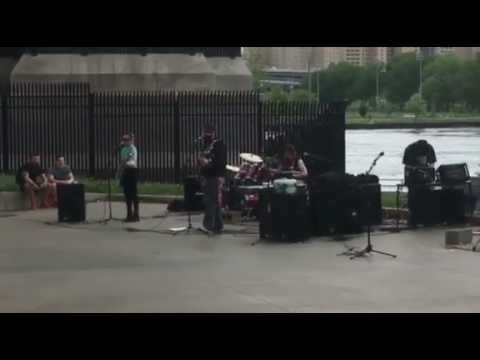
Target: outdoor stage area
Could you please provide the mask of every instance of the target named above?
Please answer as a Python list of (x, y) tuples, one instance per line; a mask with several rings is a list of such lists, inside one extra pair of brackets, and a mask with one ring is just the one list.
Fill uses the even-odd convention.
[[(305, 243), (285, 244), (267, 242), (251, 246), (258, 237), (241, 227), (227, 227), (227, 234), (209, 237), (199, 233), (173, 236), (163, 232), (170, 227), (186, 225), (186, 217), (164, 218), (165, 205), (143, 205), (143, 216), (148, 218), (134, 227), (143, 232), (126, 231), (124, 223), (69, 225), (50, 225), (45, 222), (56, 221), (56, 210), (45, 210), (16, 213), (0, 213), (0, 312), (273, 312), (480, 312), (480, 254), (459, 250), (447, 250), (444, 246), (445, 228), (422, 229), (397, 233), (377, 233), (373, 238), (374, 248), (398, 254), (397, 260), (373, 253), (369, 258), (352, 260), (337, 254), (345, 250), (345, 244), (363, 247), (366, 243), (366, 235), (358, 235), (344, 243), (326, 238), (314, 238)], [(90, 221), (104, 218), (104, 206), (102, 202), (88, 205), (87, 213)], [(124, 216), (123, 204), (114, 203), (114, 217)], [(199, 225), (198, 215), (192, 219)]]

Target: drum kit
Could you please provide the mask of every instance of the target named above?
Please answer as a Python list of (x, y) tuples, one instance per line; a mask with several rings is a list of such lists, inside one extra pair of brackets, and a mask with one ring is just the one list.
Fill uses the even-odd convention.
[(235, 210), (241, 210), (244, 217), (252, 217), (254, 210), (258, 207), (259, 201), (259, 193), (263, 188), (262, 183), (268, 180), (269, 173), (262, 158), (256, 154), (246, 153), (241, 153), (240, 158), (243, 162), (242, 166), (227, 165), (226, 168), (228, 172), (229, 181), (226, 182), (226, 186), (224, 190), (225, 194), (224, 198), (227, 199), (223, 204), (224, 208), (228, 207)]
[(241, 153), (239, 157), (244, 163), (239, 167), (227, 164), (226, 168), (229, 174), (225, 189), (226, 195), (224, 198), (229, 199), (223, 203), (224, 207), (237, 208), (241, 210), (245, 218), (254, 218), (260, 202), (260, 192), (270, 188), (277, 192), (277, 190), (284, 194), (294, 194), (299, 192), (303, 189), (305, 184), (292, 179), (292, 175), (287, 172), (276, 172), (272, 171), (263, 159), (259, 155), (248, 153)]
[(263, 159), (259, 156), (254, 154), (248, 153), (241, 153), (239, 158), (245, 162), (239, 167), (231, 165), (227, 165), (227, 170), (232, 174), (235, 181), (239, 186), (252, 186), (257, 185), (269, 180), (269, 172), (267, 168), (264, 163)]

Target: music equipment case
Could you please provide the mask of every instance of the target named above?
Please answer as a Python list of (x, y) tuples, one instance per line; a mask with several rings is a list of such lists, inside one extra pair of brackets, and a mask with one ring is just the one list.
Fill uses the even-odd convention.
[(84, 222), (86, 219), (86, 213), (85, 192), (83, 184), (70, 184), (68, 185), (58, 184), (57, 187), (58, 215), (58, 222)]

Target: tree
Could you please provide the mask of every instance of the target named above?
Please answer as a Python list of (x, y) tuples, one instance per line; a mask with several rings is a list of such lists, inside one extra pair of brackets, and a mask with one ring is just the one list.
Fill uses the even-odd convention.
[[(325, 102), (348, 99), (351, 100), (357, 100), (352, 97), (352, 87), (362, 70), (360, 67), (347, 63), (341, 63), (337, 64), (333, 64), (327, 69), (323, 71), (314, 73), (312, 77), (312, 90), (317, 93), (320, 101)], [(302, 87), (305, 88), (308, 86), (308, 81), (305, 81)], [(319, 85), (317, 89), (317, 84)]]
[(264, 60), (260, 51), (258, 48), (249, 48), (248, 52), (246, 56), (246, 63), (252, 74), (253, 82), (254, 89), (260, 89), (262, 80), (266, 80), (266, 76), (264, 70)]
[(316, 98), (315, 94), (311, 93), (304, 89), (297, 89), (290, 92), (288, 97), (290, 101), (314, 101)]
[(457, 75), (457, 80), (456, 82), (458, 87), (455, 89), (456, 93), (456, 99), (465, 102), (466, 110), (469, 111), (476, 110), (480, 110), (480, 60), (474, 60), (465, 62), (459, 71)]
[(265, 94), (268, 99), (269, 100), (273, 102), (281, 102), (281, 103), (289, 101), (288, 100), (288, 96), (286, 92), (281, 89), (281, 88), (276, 86), (271, 89), (271, 91)]
[(377, 111), (382, 112), (389, 115), (393, 113), (395, 110), (399, 110), (395, 107), (395, 105), (388, 101), (384, 98), (380, 98), (377, 105)]
[(464, 64), (461, 60), (454, 56), (438, 56), (425, 67), (425, 76), (427, 79), (424, 85), (424, 97), (434, 111), (438, 110), (449, 111), (452, 105), (456, 102), (460, 100), (463, 84), (459, 76), (459, 72)]
[(387, 70), (384, 77), (385, 78), (384, 83), (385, 92), (387, 100), (398, 105), (402, 105), (408, 101), (414, 93), (418, 91), (420, 82), (419, 81), (419, 65), (416, 59), (416, 55), (409, 53), (397, 56), (392, 59), (391, 63), (387, 65)]
[(360, 106), (358, 112), (359, 110), (359, 114), (362, 118), (366, 118), (364, 117), (366, 116), (368, 111), (368, 107), (367, 107), (366, 103), (362, 102)]
[(367, 101), (376, 97), (376, 65), (368, 65), (370, 66), (361, 67), (357, 73), (351, 87), (347, 92), (347, 99)]
[(417, 93), (413, 95), (405, 105), (405, 110), (409, 112), (413, 113), (417, 116), (425, 113), (427, 109), (426, 102), (421, 98), (420, 94)]

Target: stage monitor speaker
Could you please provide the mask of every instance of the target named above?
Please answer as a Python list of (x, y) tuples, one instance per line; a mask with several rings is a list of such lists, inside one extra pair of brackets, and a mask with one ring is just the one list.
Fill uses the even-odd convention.
[(58, 213), (58, 222), (84, 222), (86, 219), (86, 214), (85, 193), (83, 184), (73, 184), (65, 185), (59, 184), (57, 187)]
[(466, 200), (463, 189), (443, 189), (441, 197), (441, 213), (443, 221), (449, 224), (460, 224), (465, 222), (466, 218), (465, 214), (466, 208), (465, 204)]
[(460, 164), (456, 164), (442, 165), (437, 169), (437, 173), (440, 181), (443, 185), (451, 185), (460, 184), (464, 183), (470, 179), (470, 176), (467, 164), (465, 162)]
[(202, 188), (201, 183), (199, 177), (195, 176), (189, 176), (184, 179), (184, 194), (185, 206), (186, 210), (193, 211), (200, 211), (204, 210), (204, 204), (203, 199)]
[(362, 232), (362, 227), (359, 216), (358, 198), (355, 198), (355, 192), (348, 189), (340, 189), (333, 187), (325, 187), (322, 189), (320, 188), (315, 191), (311, 192), (310, 197), (311, 217), (313, 221), (312, 227), (314, 232), (317, 236), (321, 236), (339, 234), (353, 234)]
[(358, 208), (358, 212), (360, 223), (365, 226), (370, 225), (378, 225), (382, 224), (383, 220), (383, 216), (381, 194), (381, 188), (380, 184), (376, 183), (371, 183), (369, 184), (365, 184), (357, 185), (356, 187), (358, 190), (359, 197)]

